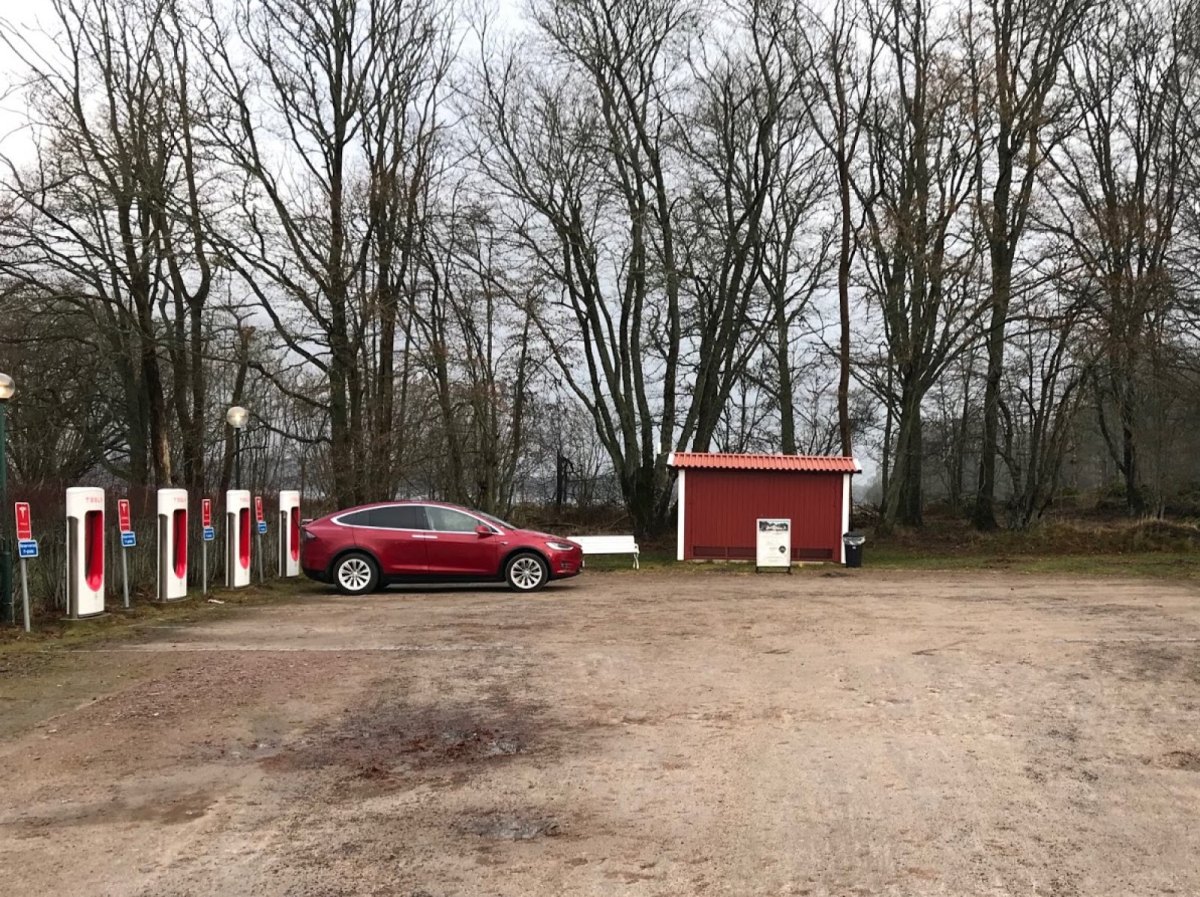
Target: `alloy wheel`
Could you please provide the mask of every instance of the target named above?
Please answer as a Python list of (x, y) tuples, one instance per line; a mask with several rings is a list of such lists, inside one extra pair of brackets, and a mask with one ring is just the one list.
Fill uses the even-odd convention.
[(372, 571), (368, 562), (361, 558), (354, 557), (344, 561), (338, 568), (338, 579), (341, 586), (348, 591), (355, 592), (364, 590), (372, 579)]
[(514, 561), (510, 569), (510, 580), (515, 587), (521, 590), (531, 590), (537, 588), (541, 583), (544, 576), (543, 566), (536, 558), (525, 556)]

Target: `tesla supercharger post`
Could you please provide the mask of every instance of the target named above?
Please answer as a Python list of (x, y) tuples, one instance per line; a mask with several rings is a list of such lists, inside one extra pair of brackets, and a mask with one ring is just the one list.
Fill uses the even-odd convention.
[(294, 577), (300, 574), (300, 493), (296, 491), (280, 491), (279, 498), (279, 577)]
[(73, 487), (66, 490), (66, 534), (68, 615), (75, 619), (104, 613), (105, 591), (105, 493), (101, 487)]
[(126, 499), (118, 499), (118, 522), (121, 545), (121, 561), (123, 596), (123, 607), (128, 610), (130, 606), (127, 554), (128, 550), (136, 546), (136, 536), (132, 528), (130, 502)]
[(248, 490), (231, 490), (226, 493), (226, 525), (225, 529), (226, 545), (226, 587), (239, 588), (249, 586), (251, 577), (251, 531), (250, 494)]
[(202, 533), (202, 596), (207, 594), (208, 574), (208, 564), (207, 559), (208, 543), (214, 540), (215, 532), (212, 522), (212, 501), (206, 498), (201, 501)]
[(188, 557), (188, 493), (183, 489), (167, 488), (158, 490), (157, 497), (158, 523), (157, 562), (158, 600), (165, 602), (187, 598)]

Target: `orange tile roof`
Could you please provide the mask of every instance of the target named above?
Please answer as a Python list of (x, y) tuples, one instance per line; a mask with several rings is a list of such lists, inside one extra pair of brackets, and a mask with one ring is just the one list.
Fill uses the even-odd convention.
[(668, 465), (677, 469), (706, 469), (838, 473), (861, 473), (861, 468), (853, 457), (804, 455), (674, 452), (669, 455)]

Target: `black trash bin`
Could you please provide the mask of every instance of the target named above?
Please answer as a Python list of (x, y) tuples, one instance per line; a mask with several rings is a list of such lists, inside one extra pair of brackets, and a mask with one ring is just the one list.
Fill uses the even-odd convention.
[(845, 551), (845, 566), (849, 568), (858, 568), (862, 566), (863, 548), (865, 541), (865, 536), (860, 533), (851, 531), (843, 534), (843, 540)]

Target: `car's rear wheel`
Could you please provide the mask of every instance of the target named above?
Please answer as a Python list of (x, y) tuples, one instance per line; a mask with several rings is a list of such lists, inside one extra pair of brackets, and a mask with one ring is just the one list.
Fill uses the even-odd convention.
[(547, 564), (539, 555), (529, 552), (524, 552), (515, 555), (508, 561), (505, 571), (505, 578), (510, 588), (515, 591), (524, 592), (530, 592), (535, 591), (543, 587), (549, 579), (549, 569)]
[(334, 583), (341, 593), (351, 595), (362, 595), (372, 592), (377, 588), (379, 580), (378, 567), (372, 558), (365, 554), (356, 552), (341, 557), (334, 565), (333, 577)]

